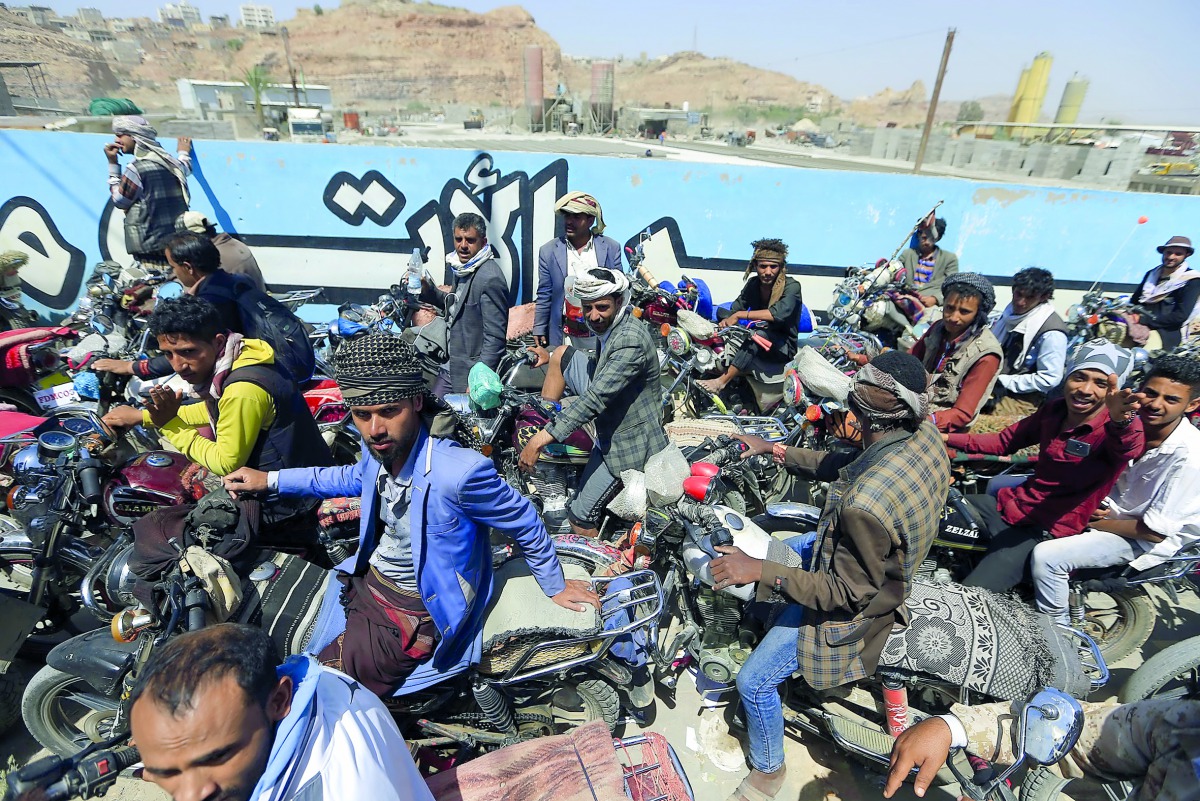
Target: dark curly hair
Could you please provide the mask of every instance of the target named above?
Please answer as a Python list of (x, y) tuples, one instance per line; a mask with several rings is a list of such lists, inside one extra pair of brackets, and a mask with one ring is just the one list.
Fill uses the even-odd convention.
[(1188, 386), (1190, 390), (1190, 398), (1200, 397), (1200, 359), (1171, 354), (1167, 354), (1155, 360), (1146, 376), (1146, 382), (1152, 378), (1159, 377)]
[(225, 332), (226, 328), (216, 307), (205, 299), (190, 295), (184, 295), (177, 298), (161, 300), (157, 303), (149, 321), (150, 333), (155, 337), (167, 334), (181, 334), (204, 341), (211, 342), (220, 334)]
[(1019, 271), (1013, 276), (1012, 287), (1014, 291), (1020, 290), (1024, 293), (1037, 297), (1054, 298), (1054, 278), (1051, 272), (1043, 268), (1032, 266)]
[(762, 238), (751, 242), (752, 251), (756, 252), (760, 249), (772, 250), (782, 252), (786, 258), (788, 252), (788, 247), (781, 239), (775, 238)]

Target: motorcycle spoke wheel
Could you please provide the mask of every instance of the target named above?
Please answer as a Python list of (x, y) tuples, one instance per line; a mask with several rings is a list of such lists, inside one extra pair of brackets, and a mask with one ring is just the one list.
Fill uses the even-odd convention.
[(1151, 600), (1144, 592), (1135, 589), (1110, 592), (1094, 591), (1087, 593), (1084, 599), (1084, 618), (1082, 630), (1095, 640), (1106, 663), (1110, 666), (1138, 651), (1149, 638), (1155, 626), (1155, 614)]
[[(65, 579), (64, 585), (73, 588), (69, 595), (71, 608), (63, 609), (57, 602), (35, 626), (21, 651), (26, 655), (44, 657), (49, 650), (65, 639), (64, 632), (71, 637), (83, 630), (71, 625), (71, 617), (82, 608), (82, 601), (77, 588), (82, 580), (82, 574), (76, 575), (72, 572)], [(27, 552), (0, 551), (0, 595), (7, 594), (26, 600), (32, 585), (32, 568), (33, 556)]]
[(1149, 698), (1182, 700), (1189, 699), (1200, 699), (1200, 637), (1194, 637), (1174, 644), (1148, 659), (1134, 672), (1120, 692), (1119, 699), (1122, 703), (1129, 703)]
[(96, 691), (83, 678), (71, 675), (47, 666), (40, 670), (26, 688), (22, 701), (22, 716), (28, 730), (41, 745), (58, 755), (66, 757), (75, 753), (91, 743), (106, 740), (119, 733), (115, 730), (119, 704), (116, 698), (107, 697)]

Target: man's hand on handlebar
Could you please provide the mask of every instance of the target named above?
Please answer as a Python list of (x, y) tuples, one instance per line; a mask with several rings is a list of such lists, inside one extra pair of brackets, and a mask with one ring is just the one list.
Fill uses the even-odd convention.
[(104, 358), (96, 360), (91, 366), (94, 371), (99, 372), (109, 372), (117, 375), (130, 376), (134, 375), (134, 361)]
[(115, 430), (123, 430), (143, 423), (143, 415), (141, 411), (131, 406), (123, 405), (114, 408), (102, 417), (102, 421), (111, 428)]
[(539, 345), (531, 348), (527, 348), (527, 353), (533, 354), (536, 358), (536, 362), (532, 363), (531, 367), (536, 368), (541, 367), (549, 363), (551, 354), (545, 347)]
[(225, 476), (223, 480), (223, 485), (233, 498), (236, 499), (244, 495), (267, 493), (268, 489), (268, 472), (242, 467)]
[(717, 329), (723, 329), (737, 324), (740, 320), (745, 319), (745, 311), (737, 311), (731, 313), (717, 323)]
[(742, 442), (747, 446), (747, 450), (741, 454), (741, 459), (748, 459), (756, 455), (772, 453), (773, 448), (773, 444), (762, 438), (753, 435), (741, 434), (733, 434), (732, 437)]

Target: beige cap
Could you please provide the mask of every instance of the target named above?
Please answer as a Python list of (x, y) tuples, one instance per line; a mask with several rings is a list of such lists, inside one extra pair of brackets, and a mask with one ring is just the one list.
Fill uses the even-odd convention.
[(178, 228), (198, 233), (205, 233), (210, 224), (207, 219), (202, 213), (194, 211), (187, 211), (182, 214), (179, 221)]

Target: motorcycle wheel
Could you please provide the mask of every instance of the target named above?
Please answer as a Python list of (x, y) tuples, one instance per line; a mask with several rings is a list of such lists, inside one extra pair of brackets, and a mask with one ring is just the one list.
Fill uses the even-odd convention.
[[(607, 682), (601, 679), (584, 679), (573, 687), (564, 686), (556, 690), (551, 699), (551, 710), (554, 720), (555, 732), (560, 734), (596, 720), (604, 720), (610, 732), (615, 731), (619, 717), (620, 701), (617, 690)], [(573, 694), (578, 697), (578, 701), (569, 697)]]
[(4, 734), (12, 725), (21, 719), (21, 706), (22, 692), (28, 681), (32, 671), (26, 662), (16, 661), (11, 664), (6, 672), (0, 675), (0, 735)]
[[(71, 606), (69, 610), (59, 609), (48, 611), (46, 617), (39, 621), (21, 649), (22, 655), (34, 658), (44, 658), (53, 647), (70, 638), (100, 625), (83, 608), (78, 589), (90, 566), (76, 563), (60, 556), (58, 560), (59, 567), (65, 574), (62, 586), (72, 588), (70, 594)], [(36, 554), (30, 550), (8, 548), (0, 550), (0, 594), (11, 593), (25, 599), (32, 584), (32, 566)]]
[(1060, 776), (1044, 768), (1036, 767), (1028, 772), (1021, 786), (1020, 797), (1021, 801), (1054, 801), (1058, 799), (1072, 780)]
[(118, 733), (112, 730), (119, 703), (118, 699), (100, 694), (83, 678), (65, 673), (49, 666), (43, 666), (25, 688), (21, 703), (21, 715), (29, 732), (43, 747), (62, 757), (70, 756), (91, 743), (105, 740)]
[[(1150, 598), (1141, 589), (1113, 591), (1094, 591), (1086, 593), (1083, 631), (1095, 640), (1106, 662), (1110, 666), (1139, 650), (1151, 635), (1156, 621), (1154, 608)], [(1095, 603), (1102, 599), (1107, 599), (1106, 603)]]
[(1200, 637), (1194, 637), (1174, 644), (1148, 659), (1132, 675), (1122, 688), (1118, 696), (1121, 703), (1129, 703), (1149, 698), (1166, 698), (1182, 700), (1188, 698), (1200, 698)]

